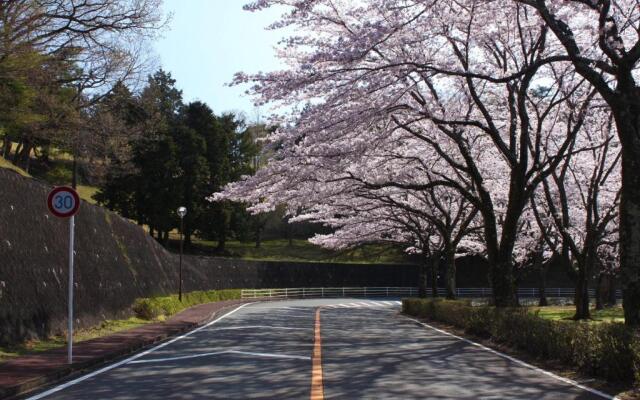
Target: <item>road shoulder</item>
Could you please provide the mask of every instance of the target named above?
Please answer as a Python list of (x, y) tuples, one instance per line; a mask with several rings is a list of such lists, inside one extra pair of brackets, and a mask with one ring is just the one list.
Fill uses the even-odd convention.
[(614, 384), (587, 375), (575, 369), (554, 360), (548, 360), (533, 357), (526, 353), (494, 341), (474, 335), (468, 334), (463, 330), (453, 326), (436, 321), (416, 317), (402, 313), (399, 314), (404, 317), (424, 327), (424, 329), (431, 329), (423, 325), (424, 324), (439, 329), (447, 333), (475, 343), (497, 352), (558, 376), (558, 377), (570, 380), (608, 394), (620, 400), (631, 400), (640, 398), (640, 388), (635, 388), (631, 385), (627, 384)]
[(244, 300), (231, 300), (198, 305), (185, 310), (175, 315), (163, 322), (148, 324), (140, 327), (110, 335), (78, 343), (74, 347), (74, 363), (70, 365), (66, 362), (66, 348), (60, 348), (36, 354), (19, 357), (0, 364), (0, 399), (16, 398), (47, 385), (82, 374), (152, 345), (196, 328), (218, 317), (234, 307), (249, 302)]

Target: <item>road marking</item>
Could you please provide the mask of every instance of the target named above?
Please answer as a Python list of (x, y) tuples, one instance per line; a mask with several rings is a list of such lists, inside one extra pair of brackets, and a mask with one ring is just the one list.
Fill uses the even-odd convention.
[(233, 327), (217, 328), (209, 330), (209, 332), (213, 332), (231, 330), (256, 329), (265, 329), (288, 330), (306, 330), (304, 331), (310, 330), (310, 328), (288, 327), (275, 326), (261, 325), (252, 325), (250, 326), (239, 326)]
[(555, 379), (609, 400), (621, 400), (617, 397), (613, 397), (605, 393), (581, 384), (571, 379), (565, 378), (535, 366), (513, 357), (470, 340), (437, 328), (413, 318), (405, 317), (408, 319), (418, 324), (443, 334), (447, 336), (452, 337), (488, 352), (540, 373), (541, 373)]
[(325, 308), (334, 309), (343, 308), (386, 308), (396, 306), (401, 304), (401, 302), (393, 301), (377, 301), (369, 300), (371, 301), (349, 303), (333, 304), (322, 307)]
[(121, 366), (127, 364), (152, 352), (191, 335), (214, 324), (238, 311), (239, 310), (253, 303), (247, 303), (240, 306), (218, 318), (200, 327), (145, 351), (128, 358), (88, 374), (80, 377), (61, 385), (55, 387), (37, 395), (28, 398), (28, 400), (38, 400), (60, 391), (74, 385), (93, 377)]
[(157, 363), (171, 361), (199, 358), (211, 356), (229, 354), (248, 355), (260, 357), (306, 360), (311, 360), (311, 357), (305, 356), (287, 355), (283, 354), (261, 353), (249, 352), (233, 350), (224, 350), (226, 351), (213, 352), (166, 358), (135, 360), (128, 363), (131, 364)]
[(310, 397), (311, 400), (324, 400), (323, 383), (323, 378), (321, 354), (321, 329), (320, 316), (321, 308), (316, 309), (315, 324), (315, 334), (313, 355), (312, 362), (311, 394)]

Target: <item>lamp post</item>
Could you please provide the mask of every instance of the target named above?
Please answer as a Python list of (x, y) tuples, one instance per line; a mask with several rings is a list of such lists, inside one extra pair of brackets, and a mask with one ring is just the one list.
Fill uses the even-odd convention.
[(180, 246), (179, 269), (179, 301), (182, 301), (182, 267), (183, 245), (184, 223), (184, 218), (187, 213), (186, 207), (182, 206), (178, 208), (177, 213), (181, 220), (180, 229)]

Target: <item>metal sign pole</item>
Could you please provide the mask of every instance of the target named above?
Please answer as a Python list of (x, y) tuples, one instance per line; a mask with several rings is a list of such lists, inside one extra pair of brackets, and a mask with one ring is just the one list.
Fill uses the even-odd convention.
[(185, 218), (181, 217), (180, 239), (180, 243), (179, 274), (179, 300), (181, 303), (182, 299), (182, 266), (183, 246), (184, 224), (183, 222)]
[(73, 304), (74, 282), (74, 242), (75, 216), (80, 206), (80, 199), (76, 191), (72, 188), (63, 186), (57, 187), (50, 191), (47, 197), (47, 206), (50, 212), (55, 216), (61, 218), (69, 218), (69, 248), (68, 255), (69, 259), (68, 282), (68, 318), (67, 347), (68, 363), (71, 364), (73, 360)]
[(74, 282), (74, 233), (75, 217), (71, 216), (69, 220), (69, 271), (68, 294), (68, 346), (68, 363), (71, 364), (73, 359), (73, 304)]

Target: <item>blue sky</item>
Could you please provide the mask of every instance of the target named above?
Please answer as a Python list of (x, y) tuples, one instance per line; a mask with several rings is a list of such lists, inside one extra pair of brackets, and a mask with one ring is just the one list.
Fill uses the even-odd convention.
[(251, 72), (267, 71), (281, 68), (273, 49), (284, 33), (279, 31), (267, 31), (263, 29), (278, 18), (280, 11), (269, 10), (253, 13), (242, 10), (245, 0), (164, 0), (165, 13), (174, 13), (167, 32), (153, 45), (161, 66), (172, 74), (179, 89), (183, 90), (185, 101), (200, 100), (206, 102), (217, 114), (227, 111), (244, 111), (250, 120), (254, 119), (255, 112), (251, 99), (243, 94), (247, 87), (226, 87), (225, 84), (231, 81), (235, 72), (240, 71)]

